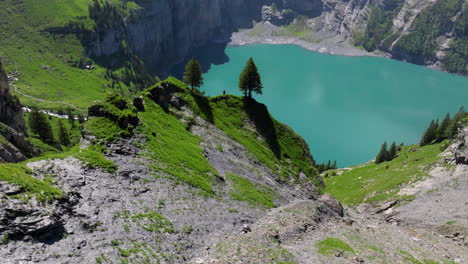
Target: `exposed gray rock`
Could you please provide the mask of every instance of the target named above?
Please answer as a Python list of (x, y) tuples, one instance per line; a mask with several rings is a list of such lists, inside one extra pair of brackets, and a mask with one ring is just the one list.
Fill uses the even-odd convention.
[(468, 165), (468, 127), (463, 127), (463, 128), (459, 130), (457, 141), (454, 147), (454, 154), (455, 162), (458, 164), (463, 164)]

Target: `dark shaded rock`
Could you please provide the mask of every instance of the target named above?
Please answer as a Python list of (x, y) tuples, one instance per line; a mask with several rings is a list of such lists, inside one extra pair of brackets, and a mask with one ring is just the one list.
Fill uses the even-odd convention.
[[(468, 144), (467, 146), (468, 140), (468, 127), (459, 130), (458, 136), (457, 138), (455, 147), (453, 152), (456, 164), (468, 164)], [(461, 124), (458, 125), (461, 126)]]
[(133, 99), (133, 106), (139, 111), (144, 111), (144, 101), (142, 97), (137, 97)]
[(176, 85), (168, 81), (165, 81), (160, 83), (160, 85), (154, 87), (149, 90), (152, 100), (158, 104), (162, 107), (167, 111), (169, 107), (169, 106), (173, 106), (179, 109), (182, 105), (180, 101), (174, 98), (174, 94), (177, 92), (182, 92), (182, 89), (180, 88)]
[(0, 162), (15, 162), (22, 161), (39, 153), (26, 139), (26, 128), (22, 113), (22, 107), (17, 97), (13, 96), (9, 93), (9, 86), (7, 76), (0, 61)]
[(345, 218), (344, 220), (343, 218), (343, 222), (347, 225), (350, 226), (352, 226), (355, 221), (353, 219), (349, 218)]
[(398, 204), (398, 201), (393, 201), (386, 203), (377, 208), (375, 212), (377, 214), (381, 213), (393, 207), (397, 204)]
[(49, 244), (53, 243), (60, 239), (63, 235), (64, 228), (62, 223), (57, 216), (49, 213), (47, 206), (40, 206), (34, 203), (25, 204), (20, 201), (12, 200), (3, 200), (0, 204), (0, 233), (7, 233), (12, 240), (24, 239), (28, 236), (37, 241)]
[(344, 216), (344, 212), (343, 207), (339, 201), (335, 199), (329, 194), (325, 194), (318, 200), (320, 203), (317, 207), (317, 208), (323, 215), (332, 216), (339, 216), (343, 217)]
[(249, 225), (245, 224), (244, 224), (242, 229), (242, 233), (248, 233), (252, 231)]

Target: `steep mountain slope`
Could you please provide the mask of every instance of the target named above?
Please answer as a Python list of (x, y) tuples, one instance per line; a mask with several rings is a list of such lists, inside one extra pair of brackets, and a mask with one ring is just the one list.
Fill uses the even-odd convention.
[[(191, 91), (181, 81), (171, 78), (146, 90), (130, 103), (121, 97), (113, 94), (89, 108), (90, 120), (85, 124), (84, 137), (79, 146), (62, 153), (44, 155), (21, 164), (0, 164), (1, 187), (0, 206), (1, 258), (6, 263), (292, 263), (463, 263), (468, 259), (467, 248), (466, 184), (467, 136), (466, 120), (460, 126), (459, 137), (447, 148), (445, 143), (420, 147), (404, 147), (393, 161), (377, 165), (365, 164), (356, 168), (326, 172), (325, 186), (313, 167), (314, 161), (304, 141), (286, 126), (271, 118), (264, 106), (254, 101), (232, 96), (208, 98)], [(336, 196), (346, 208), (328, 194), (320, 197), (323, 190)]]
[(15, 162), (24, 160), (28, 157), (32, 157), (37, 151), (27, 142), (25, 137), (26, 131), (25, 121), (23, 120), (21, 105), (16, 97), (11, 95), (7, 76), (4, 70), (1, 61), (0, 64), (0, 162)]
[[(60, 263), (64, 261), (94, 263), (116, 262), (131, 263), (185, 263), (202, 254), (206, 247), (228, 234), (239, 231), (266, 213), (270, 208), (287, 204), (294, 200), (319, 197), (322, 182), (313, 166), (314, 162), (304, 141), (290, 129), (270, 117), (265, 107), (254, 101), (244, 102), (241, 98), (233, 97), (208, 98), (191, 93), (180, 81), (170, 79), (147, 90), (131, 104), (118, 96), (109, 96), (105, 101), (91, 106), (89, 112), (92, 117), (88, 122), (81, 148), (74, 148), (65, 153), (47, 155), (28, 161), (23, 165), (14, 163), (0, 169), (1, 176), (13, 170), (18, 171), (15, 177), (2, 184), (0, 228), (4, 245), (0, 249), (0, 254), (5, 263), (29, 262)], [(323, 202), (310, 200), (311, 206), (328, 207)], [(249, 115), (249, 107), (264, 110)], [(229, 117), (228, 111), (239, 111), (239, 115)], [(261, 117), (271, 121), (264, 123), (256, 121)], [(229, 128), (221, 122), (235, 122)], [(31, 188), (28, 181), (42, 188)], [(221, 100), (227, 105), (219, 106)]]

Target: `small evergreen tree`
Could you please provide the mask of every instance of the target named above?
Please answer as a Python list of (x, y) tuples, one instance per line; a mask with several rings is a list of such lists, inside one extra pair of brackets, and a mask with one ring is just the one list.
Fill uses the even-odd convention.
[(380, 150), (377, 156), (376, 155), (375, 163), (378, 164), (383, 162), (387, 160), (388, 155), (387, 144), (385, 141), (382, 145)]
[(387, 161), (390, 161), (397, 157), (397, 147), (395, 142), (394, 141), (390, 147), (388, 154)]
[(258, 71), (258, 69), (253, 59), (254, 58), (249, 58), (249, 59), (246, 64), (246, 65), (240, 75), (239, 80), (239, 88), (241, 92), (243, 92), (245, 97), (252, 98), (252, 92), (254, 92), (258, 94), (262, 94), (263, 85), (261, 79), (261, 77)]
[(31, 133), (38, 134), (39, 134), (39, 125), (38, 127), (40, 117), (39, 116), (40, 112), (39, 111), (36, 107), (32, 107), (29, 116), (28, 122)]
[(78, 122), (81, 124), (85, 123), (85, 119), (83, 115), (84, 114), (79, 113), (78, 116)]
[(47, 143), (52, 143), (54, 142), (54, 138), (52, 128), (45, 114), (41, 112), (36, 108), (34, 108), (30, 114), (29, 123), (31, 131), (39, 136), (40, 139)]
[(58, 135), (60, 144), (67, 146), (69, 146), (71, 142), (70, 141), (69, 132), (68, 130), (63, 123), (62, 120), (59, 119), (58, 122)]
[(436, 134), (436, 141), (439, 142), (443, 141), (443, 140), (448, 138), (447, 131), (448, 128), (451, 122), (450, 114), (448, 112), (447, 114), (439, 126), (437, 131)]
[(69, 106), (66, 111), (67, 113), (68, 120), (70, 124), (72, 127), (73, 129), (75, 126), (75, 118), (71, 108)]
[(427, 128), (420, 142), (420, 146), (422, 146), (427, 145), (431, 143), (435, 140), (437, 135), (436, 135), (438, 128), (438, 121), (433, 119)]
[(190, 84), (192, 91), (194, 87), (199, 87), (203, 84), (202, 69), (201, 65), (200, 64), (196, 59), (194, 56), (193, 58), (189, 60), (189, 61), (185, 67), (185, 72), (183, 78), (184, 82), (189, 85)]
[(465, 112), (464, 107), (461, 107), (458, 112), (454, 117), (447, 128), (446, 131), (447, 138), (453, 138), (457, 135), (458, 129), (458, 122), (462, 119), (465, 114)]

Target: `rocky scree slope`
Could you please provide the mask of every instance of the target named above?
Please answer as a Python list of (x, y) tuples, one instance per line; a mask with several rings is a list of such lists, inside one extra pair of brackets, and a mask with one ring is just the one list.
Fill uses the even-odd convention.
[[(267, 215), (250, 226), (250, 230), (241, 234), (234, 234), (212, 245), (205, 255), (196, 259), (196, 263), (392, 263), (465, 263), (468, 259), (467, 219), (466, 210), (468, 203), (466, 199), (467, 184), (466, 145), (468, 126), (460, 123), (459, 136), (447, 147), (446, 143), (418, 148), (411, 146), (411, 153), (434, 156), (429, 159), (424, 159), (425, 165), (417, 164), (417, 170), (412, 172), (412, 180), (395, 185), (398, 194), (392, 195), (394, 190), (390, 188), (385, 191), (386, 198), (372, 201), (373, 196), (383, 196), (379, 192), (368, 190), (367, 200), (350, 205), (350, 200), (343, 199), (344, 207), (326, 195), (319, 199), (329, 206), (325, 208), (301, 201), (295, 201), (285, 206), (271, 210)], [(368, 178), (351, 172), (374, 165), (364, 164), (350, 170), (341, 171), (334, 176), (343, 185), (350, 184), (342, 180), (350, 175), (356, 176), (351, 180), (364, 183), (355, 188), (368, 189), (381, 172), (373, 167), (374, 178)], [(399, 166), (394, 166), (398, 160), (381, 165), (388, 171), (387, 177), (397, 178), (410, 164), (422, 159), (421, 156), (412, 156), (401, 150), (399, 154), (405, 159)], [(426, 172), (426, 166), (430, 170), (421, 177), (416, 175), (420, 172)], [(387, 178), (386, 183), (394, 183), (394, 179)], [(356, 190), (349, 190), (347, 195), (353, 195)], [(337, 192), (326, 187), (325, 191)], [(439, 152), (431, 150), (443, 147)]]
[[(24, 197), (24, 189), (15, 184), (2, 184), (0, 224), (1, 238), (0, 255), (4, 263), (116, 263), (194, 263), (194, 259), (202, 257), (210, 246), (228, 235), (242, 232), (273, 208), (301, 199), (310, 208), (320, 207), (325, 209), (332, 205), (318, 199), (322, 182), (313, 167), (313, 160), (304, 141), (291, 130), (270, 117), (270, 122), (263, 124), (244, 108), (248, 105), (262, 114), (269, 114), (264, 106), (254, 101), (246, 102), (238, 97), (207, 98), (190, 92), (184, 85), (173, 78), (154, 86), (129, 103), (119, 96), (111, 95), (104, 101), (89, 107), (90, 119), (86, 125), (85, 136), (79, 149), (72, 149), (70, 153), (40, 157), (26, 162), (22, 177), (30, 177), (58, 191), (46, 199), (38, 199), (39, 193), (30, 192)], [(234, 122), (236, 129), (229, 131), (222, 122)], [(274, 132), (277, 143), (274, 154), (271, 145)], [(230, 115), (235, 111), (240, 115)]]

